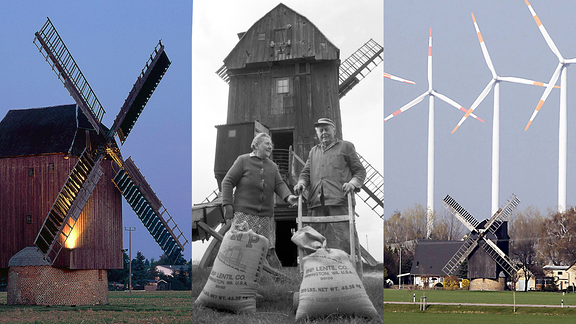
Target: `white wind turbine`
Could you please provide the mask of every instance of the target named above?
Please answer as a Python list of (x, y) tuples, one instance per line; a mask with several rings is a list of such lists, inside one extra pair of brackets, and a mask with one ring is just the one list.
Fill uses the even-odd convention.
[(558, 194), (558, 211), (563, 212), (566, 208), (566, 186), (567, 180), (566, 176), (567, 162), (567, 74), (566, 68), (570, 64), (576, 63), (576, 58), (566, 59), (563, 57), (533, 9), (529, 2), (526, 0), (525, 1), (530, 11), (549, 47), (558, 58), (559, 62), (540, 100), (525, 129), (528, 129), (547, 98), (558, 79), (561, 74), (560, 97), (559, 132), (559, 151)]
[[(432, 30), (430, 27), (428, 58), (428, 90), (410, 102), (388, 116), (384, 118), (384, 123), (385, 122), (421, 102), (424, 98), (428, 96), (429, 100), (428, 129), (428, 158), (427, 201), (427, 231), (426, 236), (428, 239), (432, 230), (433, 222), (432, 218), (434, 210), (434, 163), (434, 98), (437, 97), (450, 105), (464, 112), (468, 113), (469, 111), (453, 100), (437, 92), (433, 89), (432, 76)], [(468, 115), (483, 122), (483, 121), (471, 112)]]
[(472, 12), (472, 17), (484, 58), (488, 67), (492, 74), (492, 78), (484, 89), (474, 102), (466, 114), (462, 118), (452, 132), (453, 133), (458, 129), (467, 118), (481, 103), (493, 88), (494, 90), (494, 104), (492, 142), (492, 180), (491, 215), (493, 215), (499, 210), (499, 150), (500, 136), (499, 132), (500, 126), (500, 82), (505, 81), (507, 82), (541, 86), (548, 86), (544, 83), (517, 77), (501, 77), (496, 72), (492, 62), (485, 43), (474, 15)]
[(384, 77), (389, 79), (405, 83), (413, 84), (414, 86), (415, 82), (405, 79), (389, 74), (385, 72), (384, 73)]

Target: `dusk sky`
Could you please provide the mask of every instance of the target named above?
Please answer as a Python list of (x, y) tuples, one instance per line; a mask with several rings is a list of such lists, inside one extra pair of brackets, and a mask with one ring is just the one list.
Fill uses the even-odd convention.
[[(261, 0), (241, 1), (227, 1), (224, 7), (220, 1), (194, 0), (193, 35), (193, 71), (192, 128), (193, 154), (192, 167), (193, 189), (192, 199), (195, 204), (203, 201), (217, 186), (213, 171), (216, 136), (215, 125), (225, 124), (228, 98), (228, 85), (214, 72), (223, 65), (223, 61), (238, 41), (237, 33), (248, 30), (255, 22), (275, 7), (279, 2)], [(340, 50), (340, 59), (343, 61), (371, 38), (381, 45), (383, 37), (382, 2), (369, 0), (355, 1), (315, 1), (290, 0), (281, 2), (308, 19)], [(337, 136), (354, 143), (357, 151), (367, 159), (381, 174), (383, 170), (382, 105), (383, 65), (381, 64), (375, 69), (340, 101), (343, 128)], [(382, 260), (383, 252), (382, 229), (382, 220), (360, 201), (356, 209), (360, 216), (356, 221), (361, 244), (378, 260)], [(193, 260), (200, 260), (208, 243), (196, 242), (193, 245)]]
[[(389, 115), (427, 90), (427, 60), (429, 31), (432, 27), (433, 81), (434, 89), (468, 109), (491, 79), (491, 74), (484, 59), (471, 15), (474, 14), (496, 71), (501, 76), (515, 76), (548, 83), (558, 63), (558, 59), (549, 48), (525, 2), (521, 0), (513, 1), (484, 0), (480, 1), (410, 1), (388, 0), (384, 2), (384, 71), (417, 82), (413, 85), (386, 80), (384, 87), (384, 116)], [(522, 210), (531, 205), (546, 214), (548, 209), (556, 210), (558, 201), (558, 151), (559, 89), (553, 90), (529, 129), (525, 128), (544, 91), (543, 87), (516, 84), (503, 82), (500, 87), (500, 207), (514, 193), (522, 201), (517, 209)], [(491, 165), (493, 94), (491, 92), (474, 112), (484, 123), (469, 118), (455, 133), (450, 133), (464, 114), (436, 98), (435, 105), (435, 210), (444, 213), (442, 199), (449, 194), (480, 221), (490, 217), (491, 193)], [(427, 164), (428, 98), (417, 105), (385, 122), (384, 135), (385, 217), (419, 204), (426, 207)], [(576, 10), (576, 2), (532, 0), (531, 4), (564, 58), (576, 57), (574, 37), (576, 25), (572, 15)], [(576, 152), (572, 150), (575, 130), (572, 123), (575, 94), (576, 71), (570, 65), (567, 70), (568, 80), (568, 168), (567, 205), (573, 207), (576, 201), (575, 171)]]
[[(30, 2), (3, 2), (0, 12), (0, 38), (3, 44), (0, 48), (0, 54), (3, 60), (3, 76), (0, 80), (0, 119), (11, 109), (37, 108), (75, 103), (74, 101), (33, 43), (34, 33), (41, 28), (49, 17), (107, 112), (102, 121), (109, 128), (125, 99), (157, 43), (161, 38), (167, 54), (172, 63), (134, 127), (121, 151), (124, 158), (132, 158), (187, 238), (191, 241), (191, 168), (191, 24), (192, 8), (191, 1), (171, 1), (168, 5), (154, 1), (120, 1), (76, 2), (72, 1)], [(133, 258), (139, 250), (149, 259), (158, 259), (163, 252), (123, 198), (123, 226), (137, 227), (132, 236)], [(190, 259), (190, 245), (186, 245), (184, 255), (186, 259)], [(124, 231), (124, 248), (128, 248), (128, 233)]]

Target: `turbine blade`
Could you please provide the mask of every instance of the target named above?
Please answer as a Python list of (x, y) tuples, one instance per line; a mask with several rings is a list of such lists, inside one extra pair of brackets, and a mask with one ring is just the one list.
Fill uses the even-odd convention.
[(458, 123), (457, 126), (453, 129), (452, 133), (454, 133), (462, 124), (472, 113), (479, 105), (485, 98), (491, 90), (496, 81), (493, 78), (487, 85), (468, 110)]
[(397, 81), (411, 84), (415, 84), (415, 82), (405, 79), (389, 74), (384, 72), (384, 77), (389, 79)]
[(472, 12), (472, 17), (474, 22), (474, 26), (476, 30), (477, 34), (480, 44), (483, 55), (488, 66), (494, 77), (498, 76), (497, 75), (494, 67), (487, 49), (487, 47), (480, 32), (479, 27), (473, 13)]
[[(466, 109), (462, 106), (453, 100), (435, 91), (432, 91), (432, 95), (433, 95), (437, 97), (445, 102), (458, 109), (466, 113), (468, 112), (468, 109)], [(484, 121), (471, 112), (469, 116), (470, 116), (482, 122), (484, 122)]]
[(525, 0), (526, 3), (541, 33), (545, 39), (547, 44), (554, 54), (558, 57), (559, 61), (562, 61), (563, 59), (560, 52), (556, 46), (552, 39), (546, 30), (536, 13), (528, 1), (529, 0)]
[[(548, 86), (548, 83), (545, 83), (537, 81), (522, 78), (514, 77), (499, 77), (499, 80), (513, 83), (517, 83), (522, 84), (539, 86), (546, 87)], [(554, 88), (560, 88), (560, 86), (554, 85)]]
[(396, 111), (384, 118), (384, 121), (386, 121), (409, 109), (410, 108), (419, 103), (427, 96), (425, 95), (429, 95), (429, 92), (424, 93), (413, 100)]
[(429, 91), (431, 91), (433, 87), (432, 84), (432, 28), (430, 28), (429, 41), (428, 60), (428, 81)]
[(556, 83), (563, 65), (562, 63), (559, 63), (542, 96), (528, 123), (525, 129), (525, 131), (527, 131), (533, 121), (544, 103), (550, 93), (552, 89), (554, 84)]

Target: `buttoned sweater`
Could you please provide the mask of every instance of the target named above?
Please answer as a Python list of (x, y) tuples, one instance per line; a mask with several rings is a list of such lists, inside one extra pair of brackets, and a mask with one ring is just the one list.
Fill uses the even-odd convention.
[[(243, 212), (257, 216), (268, 217), (272, 217), (274, 208), (274, 193), (278, 194), (282, 199), (286, 199), (291, 193), (287, 186), (281, 177), (277, 165), (271, 160), (267, 158), (263, 158), (248, 153), (239, 156), (227, 173), (222, 182), (222, 201), (223, 205), (227, 205), (232, 204), (235, 212)], [(234, 187), (236, 188), (234, 194), (232, 193)]]

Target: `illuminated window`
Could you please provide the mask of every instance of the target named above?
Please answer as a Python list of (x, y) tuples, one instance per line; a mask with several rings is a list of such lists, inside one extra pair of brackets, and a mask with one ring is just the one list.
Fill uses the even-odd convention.
[(289, 82), (288, 78), (279, 78), (281, 79), (277, 79), (276, 86), (276, 92), (280, 94), (283, 93), (289, 93)]

